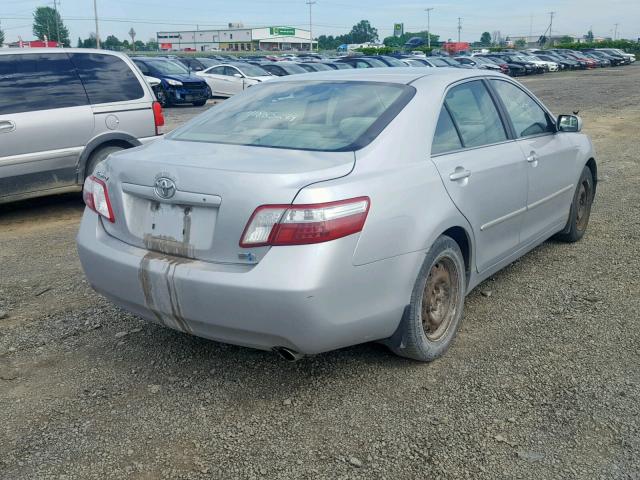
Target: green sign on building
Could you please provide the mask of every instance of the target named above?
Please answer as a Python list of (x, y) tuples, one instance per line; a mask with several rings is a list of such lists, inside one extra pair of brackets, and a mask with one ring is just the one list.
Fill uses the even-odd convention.
[(279, 36), (295, 36), (296, 32), (295, 28), (291, 27), (269, 27), (270, 33), (270, 35)]

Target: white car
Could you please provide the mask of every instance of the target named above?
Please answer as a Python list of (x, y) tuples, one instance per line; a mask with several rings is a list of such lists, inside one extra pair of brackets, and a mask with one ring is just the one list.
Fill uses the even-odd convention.
[(246, 63), (239, 63), (227, 63), (214, 66), (202, 71), (196, 72), (196, 74), (204, 79), (210, 87), (213, 96), (231, 96), (236, 94), (255, 84), (269, 80), (274, 77), (265, 70), (258, 66)]
[(555, 62), (543, 60), (533, 55), (526, 55), (528, 56), (523, 56), (527, 61), (536, 65), (545, 67), (549, 72), (556, 72), (560, 70), (560, 65)]

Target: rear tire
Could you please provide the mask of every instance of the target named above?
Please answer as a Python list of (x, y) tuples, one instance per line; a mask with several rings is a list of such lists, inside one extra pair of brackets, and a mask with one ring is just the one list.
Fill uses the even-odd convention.
[(424, 362), (429, 362), (443, 355), (450, 346), (462, 321), (466, 285), (465, 266), (463, 255), (457, 243), (449, 236), (440, 236), (429, 250), (421, 268), (412, 293), (411, 301), (394, 340), (388, 343), (392, 351), (400, 356)]
[(89, 176), (94, 173), (96, 167), (99, 163), (107, 158), (110, 154), (124, 149), (124, 147), (112, 145), (100, 147), (93, 151), (88, 160), (86, 165), (85, 172), (85, 178)]
[(163, 108), (169, 107), (170, 105), (169, 97), (165, 89), (161, 86), (158, 86), (155, 92), (156, 96), (156, 97), (159, 103), (160, 103)]
[(204, 106), (206, 104), (206, 100), (202, 101), (194, 102), (193, 105), (199, 107)]
[(593, 176), (591, 170), (585, 166), (582, 172), (577, 186), (574, 195), (570, 210), (568, 222), (563, 231), (556, 235), (556, 238), (563, 242), (573, 243), (578, 241), (583, 237), (586, 232), (590, 215), (591, 208), (595, 193)]

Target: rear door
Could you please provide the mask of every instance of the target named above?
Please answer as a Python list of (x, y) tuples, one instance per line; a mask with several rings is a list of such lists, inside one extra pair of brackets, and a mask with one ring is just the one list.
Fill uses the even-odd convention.
[(228, 65), (225, 69), (225, 74), (227, 78), (228, 82), (228, 89), (229, 95), (234, 95), (243, 91), (244, 87), (245, 79), (243, 74), (236, 68)]
[(65, 53), (49, 53), (0, 55), (0, 200), (16, 195), (70, 186), (76, 183), (76, 168), (79, 157), (94, 128), (93, 117), (86, 93), (73, 65)]
[(482, 80), (472, 80), (454, 86), (447, 92), (437, 125), (432, 148), (432, 160), (436, 165), (449, 196), (473, 228), (476, 244), (476, 269), (481, 272), (502, 260), (517, 250), (520, 244), (520, 230), (523, 215), (526, 209), (527, 191), (526, 161), (517, 143), (511, 139), (489, 91)]
[(496, 79), (490, 81), (510, 118), (517, 141), (527, 161), (528, 188), (527, 199), (527, 209), (522, 228), (522, 243), (533, 241), (566, 222), (575, 187), (575, 170), (578, 148), (571, 140), (570, 135), (556, 131), (553, 118), (535, 99), (517, 85), (508, 81)]

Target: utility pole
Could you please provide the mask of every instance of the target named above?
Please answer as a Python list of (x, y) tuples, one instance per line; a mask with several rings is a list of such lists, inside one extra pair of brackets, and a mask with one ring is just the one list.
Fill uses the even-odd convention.
[(552, 11), (553, 12), (549, 12), (550, 17), (549, 34), (549, 41), (552, 46), (553, 46), (552, 33), (552, 29), (553, 19), (556, 12)]
[(615, 23), (614, 26), (615, 27), (614, 31), (614, 35), (613, 40), (617, 40), (617, 36), (619, 23)]
[(431, 48), (430, 28), (430, 12), (435, 9), (433, 8), (435, 7), (431, 7), (424, 9), (427, 13), (427, 48)]
[(533, 36), (533, 23), (534, 15), (532, 12), (530, 15), (530, 29), (529, 34), (530, 40)]
[(55, 20), (56, 24), (56, 37), (59, 48), (61, 46), (59, 28), (58, 14), (57, 7), (57, 1), (55, 0), (54, 1)]
[(128, 33), (132, 40), (132, 48), (134, 52), (135, 50), (135, 39), (136, 33), (132, 26)]
[(102, 48), (100, 46), (100, 39), (98, 23), (97, 1), (98, 0), (93, 0), (94, 6), (94, 13), (96, 36), (96, 48), (98, 49)]
[(312, 19), (312, 6), (318, 2), (315, 0), (307, 0), (306, 3), (309, 7), (309, 30), (310, 34), (309, 45), (309, 51), (312, 52), (313, 50), (313, 40)]
[(462, 42), (461, 41), (461, 31), (462, 27), (461, 22), (462, 18), (460, 17), (458, 17), (458, 24), (457, 28), (458, 32), (458, 43)]

